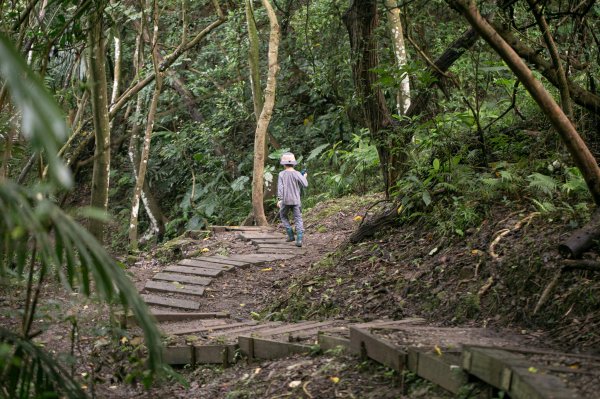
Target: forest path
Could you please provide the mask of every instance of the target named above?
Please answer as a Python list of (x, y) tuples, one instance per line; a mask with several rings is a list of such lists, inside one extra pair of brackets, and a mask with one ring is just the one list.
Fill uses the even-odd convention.
[(338, 319), (301, 321), (296, 323), (262, 320), (261, 315), (249, 309), (263, 309), (270, 299), (267, 293), (273, 285), (286, 283), (297, 265), (319, 259), (332, 248), (330, 244), (316, 237), (314, 242), (300, 248), (286, 241), (284, 235), (269, 229), (226, 227), (219, 231), (232, 233), (249, 244), (236, 254), (199, 256), (184, 259), (157, 272), (145, 283), (142, 296), (151, 309), (168, 341), (164, 354), (166, 362), (172, 365), (220, 364), (227, 366), (245, 356), (249, 361), (256, 359), (271, 360), (297, 354), (304, 354), (335, 349), (372, 359), (399, 372), (409, 370), (454, 394), (461, 392), (466, 384), (476, 380), (482, 390), (495, 388), (508, 393), (511, 398), (591, 398), (600, 387), (600, 375), (597, 371), (600, 357), (558, 352), (536, 347), (539, 343), (527, 336), (522, 336), (511, 331), (480, 328), (443, 328), (425, 325), (425, 319), (409, 318), (398, 320), (378, 320), (357, 323)]

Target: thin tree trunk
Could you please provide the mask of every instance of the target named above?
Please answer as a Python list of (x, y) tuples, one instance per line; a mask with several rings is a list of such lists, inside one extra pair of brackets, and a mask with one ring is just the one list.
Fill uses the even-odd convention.
[(270, 26), (270, 30), (268, 57), (268, 64), (269, 66), (266, 86), (264, 94), (265, 98), (264, 104), (258, 121), (255, 134), (254, 153), (254, 164), (252, 190), (252, 201), (255, 220), (257, 225), (262, 226), (268, 225), (264, 210), (264, 179), (265, 143), (266, 135), (274, 107), (276, 90), (276, 75), (279, 69), (278, 58), (278, 53), (280, 34), (280, 28), (274, 11), (269, 0), (262, 0), (262, 3), (266, 10), (269, 18)]
[(448, 4), (459, 11), (500, 56), (504, 60), (541, 108), (561, 137), (573, 159), (576, 165), (581, 171), (592, 196), (596, 204), (600, 206), (600, 169), (595, 159), (569, 119), (539, 81), (533, 76), (532, 72), (513, 49), (494, 29), (481, 15), (478, 10), (475, 2), (466, 0), (445, 0)]
[[(95, 150), (92, 183), (91, 206), (107, 212), (108, 206), (109, 176), (110, 168), (110, 129), (108, 109), (108, 98), (105, 65), (105, 45), (104, 47), (102, 8), (94, 11), (90, 18), (90, 25), (88, 35), (88, 46), (89, 56), (88, 65), (90, 77), (90, 93), (95, 134)], [(89, 225), (90, 232), (102, 243), (104, 239), (104, 221), (90, 218)]]
[(562, 107), (568, 118), (573, 122), (573, 110), (565, 71), (562, 65), (558, 51), (548, 25), (537, 2), (533, 0), (526, 0), (529, 5), (538, 25), (555, 68), (558, 80), (558, 86), (560, 94)]
[(130, 248), (135, 251), (138, 249), (138, 241), (137, 237), (138, 233), (139, 204), (145, 180), (150, 149), (151, 139), (158, 102), (160, 96), (162, 85), (162, 75), (159, 70), (159, 59), (157, 43), (158, 43), (158, 20), (159, 16), (158, 9), (157, 0), (154, 0), (153, 11), (153, 19), (154, 21), (152, 47), (152, 60), (156, 76), (155, 83), (155, 87), (148, 114), (142, 150), (132, 202), (132, 209), (129, 228), (129, 234)]
[(252, 4), (252, 0), (245, 0), (245, 7), (248, 30), (249, 47), (248, 52), (248, 61), (250, 73), (250, 80), (252, 95), (255, 117), (258, 122), (263, 106), (263, 94), (261, 85), (259, 61), (259, 41), (254, 12)]
[[(394, 54), (397, 66), (400, 70), (407, 65), (407, 56), (401, 19), (400, 14), (400, 10), (396, 0), (385, 0), (385, 5), (387, 13), (388, 22), (390, 29)], [(398, 90), (397, 101), (397, 109), (399, 115), (404, 115), (409, 108), (411, 103), (410, 96), (410, 83), (408, 74), (405, 74), (400, 83), (400, 89)]]

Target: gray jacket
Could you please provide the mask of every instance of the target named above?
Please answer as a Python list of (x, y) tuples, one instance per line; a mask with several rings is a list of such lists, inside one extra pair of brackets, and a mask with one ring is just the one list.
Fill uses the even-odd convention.
[(278, 187), (277, 198), (281, 201), (283, 205), (301, 205), (300, 192), (302, 187), (308, 187), (308, 183), (306, 177), (296, 170), (282, 170), (278, 176)]

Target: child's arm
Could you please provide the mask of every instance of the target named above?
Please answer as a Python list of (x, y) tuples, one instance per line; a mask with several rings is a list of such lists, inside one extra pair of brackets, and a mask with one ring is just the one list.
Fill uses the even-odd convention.
[(301, 186), (306, 187), (308, 187), (307, 174), (306, 172), (304, 175), (299, 172), (297, 172), (296, 175), (297, 178), (301, 185)]
[(277, 195), (277, 207), (281, 208), (281, 203), (283, 196), (283, 190), (282, 177), (280, 173), (278, 176)]

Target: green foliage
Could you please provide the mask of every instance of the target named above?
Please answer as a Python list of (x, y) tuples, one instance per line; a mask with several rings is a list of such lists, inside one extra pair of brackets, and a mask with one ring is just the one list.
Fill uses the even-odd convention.
[[(45, 152), (51, 171), (49, 185), (32, 188), (26, 188), (6, 180), (0, 180), (0, 276), (12, 275), (20, 278), (28, 274), (28, 291), (32, 290), (33, 277), (37, 275), (37, 284), (41, 285), (47, 275), (54, 277), (70, 289), (77, 289), (88, 297), (92, 292), (104, 301), (118, 303), (132, 310), (145, 334), (149, 358), (148, 366), (150, 374), (161, 368), (162, 356), (159, 334), (145, 304), (121, 267), (87, 231), (51, 201), (55, 185), (68, 187), (71, 181), (65, 165), (56, 157), (57, 146), (66, 135), (64, 120), (56, 105), (19, 56), (4, 37), (0, 37), (0, 71), (7, 84), (14, 102), (21, 112), (23, 129), (37, 150)], [(38, 298), (39, 286), (32, 300), (28, 297), (25, 306), (22, 336), (0, 329), (0, 345), (2, 352), (0, 359), (0, 375), (5, 384), (1, 394), (12, 398), (41, 397), (53, 391), (69, 397), (84, 397), (78, 386), (48, 353), (36, 347), (31, 340), (30, 329)]]

